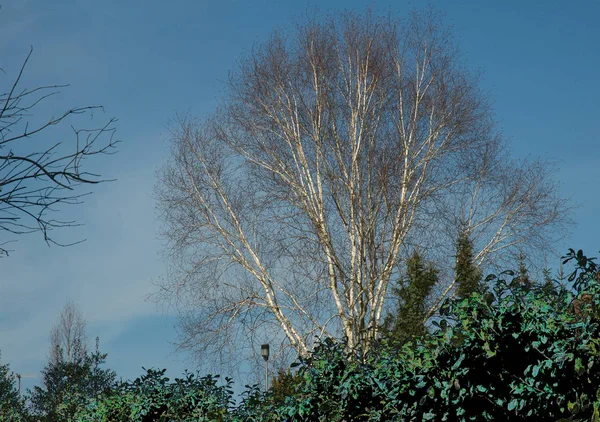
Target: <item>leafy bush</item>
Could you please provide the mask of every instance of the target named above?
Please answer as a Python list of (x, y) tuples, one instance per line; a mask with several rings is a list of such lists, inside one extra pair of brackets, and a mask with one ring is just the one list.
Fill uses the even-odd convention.
[(538, 286), (523, 283), (519, 275), (509, 272), (486, 278), (490, 288), (466, 298), (449, 301), (443, 306), (440, 317), (432, 322), (432, 332), (398, 346), (382, 342), (369, 351), (349, 350), (344, 343), (328, 339), (319, 344), (310, 356), (298, 360), (298, 372), (285, 379), (289, 397), (261, 393), (256, 386), (249, 388), (239, 406), (234, 406), (230, 380), (223, 386), (217, 386), (217, 377), (187, 378), (169, 383), (163, 372), (149, 370), (147, 375), (131, 383), (124, 383), (111, 396), (96, 402), (80, 415), (82, 421), (299, 421), (467, 421), (582, 420), (600, 422), (600, 287), (598, 266), (579, 251), (570, 250), (563, 263), (575, 262), (575, 268), (566, 285), (554, 282)]
[(82, 409), (78, 416), (80, 421), (93, 422), (115, 422), (182, 421), (225, 421), (228, 413), (228, 409), (232, 404), (231, 380), (226, 378), (226, 386), (217, 386), (218, 376), (197, 377), (193, 374), (186, 372), (185, 377), (170, 383), (168, 378), (164, 376), (166, 370), (158, 370), (148, 369), (146, 374), (132, 382), (123, 382), (108, 396), (92, 403), (87, 409)]
[(443, 307), (443, 317), (434, 323), (437, 328), (434, 333), (405, 344), (400, 350), (383, 343), (364, 356), (357, 352), (346, 351), (343, 345), (327, 339), (318, 347), (312, 356), (300, 362), (301, 384), (298, 389), (299, 393), (277, 410), (280, 420), (396, 420), (400, 421), (549, 420), (572, 417), (599, 421), (600, 387), (600, 374), (597, 370), (600, 348), (598, 267), (580, 252), (571, 250), (563, 262), (575, 260), (577, 267), (569, 278), (570, 287), (554, 283), (553, 288), (525, 286), (511, 271), (486, 279), (493, 287), (484, 294), (475, 293), (469, 298), (450, 301)]

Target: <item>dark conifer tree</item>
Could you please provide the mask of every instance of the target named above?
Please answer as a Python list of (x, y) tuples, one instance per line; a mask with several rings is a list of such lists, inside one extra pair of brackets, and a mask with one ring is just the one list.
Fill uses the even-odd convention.
[(530, 277), (528, 269), (526, 263), (526, 258), (525, 254), (521, 251), (519, 255), (518, 262), (519, 263), (518, 272), (516, 280), (519, 284), (519, 285), (527, 290), (531, 290), (533, 286), (533, 282)]
[(551, 276), (551, 270), (547, 268), (543, 268), (543, 277), (544, 281), (542, 285), (541, 286), (542, 291), (549, 295), (554, 294), (556, 291), (555, 283)]
[(417, 250), (406, 262), (406, 274), (392, 290), (397, 299), (397, 310), (393, 315), (389, 315), (384, 322), (384, 332), (392, 342), (401, 344), (409, 339), (426, 333), (426, 328), (424, 322), (427, 310), (426, 301), (433, 287), (438, 282), (438, 271), (433, 264), (424, 260)]
[(473, 243), (466, 230), (462, 230), (457, 240), (455, 274), (457, 285), (457, 297), (462, 298), (469, 297), (472, 293), (479, 290), (481, 286), (482, 272), (474, 262)]

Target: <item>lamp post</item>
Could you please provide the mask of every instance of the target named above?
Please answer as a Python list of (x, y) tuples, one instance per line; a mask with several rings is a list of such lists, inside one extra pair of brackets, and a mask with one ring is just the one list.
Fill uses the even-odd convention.
[(268, 391), (268, 369), (269, 349), (269, 344), (265, 344), (261, 345), (261, 354), (266, 363), (265, 384), (265, 392)]

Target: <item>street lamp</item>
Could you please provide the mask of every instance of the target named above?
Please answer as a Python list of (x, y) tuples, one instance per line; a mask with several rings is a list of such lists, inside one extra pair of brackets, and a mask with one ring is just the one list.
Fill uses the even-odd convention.
[(265, 391), (268, 391), (268, 369), (269, 349), (269, 344), (262, 344), (261, 347), (261, 354), (266, 363), (265, 385)]

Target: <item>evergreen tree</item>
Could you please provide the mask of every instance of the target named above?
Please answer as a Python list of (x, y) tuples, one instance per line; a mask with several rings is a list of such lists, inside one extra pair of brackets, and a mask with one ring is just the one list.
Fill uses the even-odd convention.
[(52, 330), (50, 338), (51, 343), (49, 359), (42, 373), (42, 386), (36, 386), (32, 391), (28, 391), (31, 410), (40, 421), (72, 421), (77, 410), (102, 393), (113, 386), (116, 376), (114, 372), (100, 367), (105, 361), (107, 355), (99, 352), (99, 339), (96, 337), (96, 348), (94, 353), (89, 353), (86, 344), (86, 323), (82, 313), (74, 303), (70, 301), (65, 304), (60, 316), (59, 320)]
[(54, 353), (42, 372), (42, 386), (35, 386), (33, 391), (29, 391), (29, 399), (32, 411), (41, 422), (62, 421), (66, 422), (75, 421), (74, 416), (78, 409), (86, 405), (89, 401), (110, 390), (115, 384), (116, 374), (111, 370), (99, 368), (105, 361), (107, 354), (98, 352), (98, 337), (96, 343), (96, 352), (91, 354), (87, 352), (76, 359), (67, 360), (64, 352), (61, 347)]
[(515, 281), (527, 290), (531, 290), (533, 283), (529, 275), (529, 272), (526, 263), (526, 258), (525, 254), (521, 251), (519, 255), (518, 261), (519, 265), (517, 277), (516, 277)]
[(464, 298), (468, 297), (474, 292), (479, 290), (481, 286), (482, 271), (477, 266), (474, 261), (473, 249), (473, 243), (466, 230), (462, 230), (458, 238), (456, 248), (456, 254), (455, 277), (458, 286), (456, 294), (460, 298)]
[(8, 364), (0, 364), (0, 420), (9, 422), (22, 420), (25, 413), (25, 409), (24, 404), (15, 385), (15, 375), (10, 372), (10, 368)]
[(99, 337), (96, 337), (95, 352), (88, 356), (88, 364), (90, 368), (89, 380), (87, 384), (87, 395), (94, 398), (106, 393), (110, 392), (111, 388), (115, 385), (116, 379), (116, 373), (111, 370), (104, 369), (99, 366), (106, 362), (107, 353), (101, 353), (99, 350)]
[(389, 315), (384, 322), (384, 334), (394, 342), (401, 344), (409, 339), (426, 333), (426, 328), (424, 322), (427, 310), (426, 301), (433, 287), (438, 282), (438, 271), (433, 264), (424, 260), (416, 250), (406, 262), (406, 276), (399, 281), (398, 286), (392, 288), (392, 292), (397, 298), (397, 310), (395, 315)]
[(556, 278), (559, 283), (563, 285), (566, 284), (567, 280), (567, 276), (564, 271), (563, 264), (564, 263), (560, 262), (559, 267), (559, 268), (556, 274)]
[(540, 289), (549, 295), (553, 294), (556, 290), (554, 283), (551, 276), (551, 270), (547, 268), (544, 268), (542, 272), (543, 272), (543, 276), (544, 282)]

